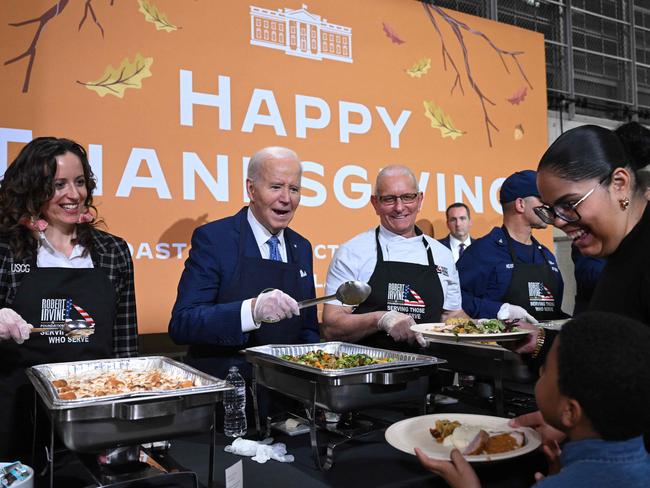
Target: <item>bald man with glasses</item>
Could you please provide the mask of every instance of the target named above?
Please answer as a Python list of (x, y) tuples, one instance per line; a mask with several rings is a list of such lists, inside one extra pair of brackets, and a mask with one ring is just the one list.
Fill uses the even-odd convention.
[(356, 308), (348, 307), (336, 301), (325, 305), (321, 333), (326, 340), (339, 340), (388, 349), (414, 351), (426, 345), (423, 337), (410, 329), (412, 324), (443, 321), (449, 316), (467, 316), (462, 312), (459, 280), (451, 251), (434, 239), (425, 235), (414, 225), (422, 205), (423, 195), (418, 189), (417, 180), (411, 171), (403, 166), (393, 165), (384, 168), (379, 172), (371, 202), (380, 221), (380, 225), (358, 235), (339, 247), (329, 267), (326, 284), (326, 294), (333, 294), (342, 283), (349, 280), (359, 280), (370, 284), (372, 292), (366, 301)]

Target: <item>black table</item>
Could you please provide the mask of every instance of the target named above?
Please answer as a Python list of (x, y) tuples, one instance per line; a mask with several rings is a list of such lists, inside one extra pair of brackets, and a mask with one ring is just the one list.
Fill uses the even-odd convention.
[[(319, 470), (314, 463), (308, 433), (292, 437), (273, 430), (274, 441), (286, 443), (289, 454), (295, 455), (294, 463), (282, 463), (272, 460), (264, 464), (255, 463), (250, 458), (227, 453), (222, 449), (233, 441), (217, 433), (215, 462), (216, 480), (214, 486), (221, 487), (225, 486), (224, 470), (242, 459), (243, 465), (244, 486), (248, 488), (259, 486), (285, 488), (296, 486), (303, 488), (344, 487), (356, 488), (377, 487), (395, 488), (400, 487), (447, 487), (446, 483), (420, 466), (416, 458), (393, 448), (385, 441), (383, 432), (372, 433), (361, 440), (348, 442), (336, 450), (334, 467), (325, 472)], [(546, 463), (541, 452), (534, 452), (517, 458), (496, 463), (474, 465), (484, 488), (519, 488), (530, 487), (534, 482), (533, 473), (546, 469)], [(207, 486), (210, 433), (173, 440), (168, 454), (178, 466), (196, 472), (202, 485)], [(83, 468), (74, 454), (68, 452), (64, 462), (55, 469), (55, 487), (76, 488), (91, 486)], [(445, 407), (446, 412), (489, 413), (461, 403)], [(399, 411), (369, 411), (374, 417), (383, 414), (387, 421), (399, 420), (405, 417)], [(258, 439), (252, 431), (248, 439)], [(445, 410), (440, 408), (435, 413), (441, 413)]]
[[(262, 465), (248, 458), (224, 452), (222, 448), (231, 443), (230, 439), (217, 434), (216, 477), (216, 486), (224, 486), (224, 470), (242, 459), (243, 464), (244, 487), (262, 486), (284, 488), (298, 486), (302, 488), (343, 487), (386, 487), (390, 488), (419, 486), (432, 487), (446, 487), (445, 481), (423, 469), (415, 457), (394, 449), (385, 441), (383, 432), (372, 434), (359, 441), (350, 441), (336, 452), (334, 465), (329, 471), (323, 472), (316, 467), (312, 455), (308, 433), (292, 437), (273, 430), (274, 441), (286, 443), (289, 454), (295, 455), (294, 463), (282, 463), (272, 460)], [(534, 482), (533, 472), (545, 469), (546, 463), (541, 453), (537, 452), (498, 463), (475, 465), (484, 487), (514, 488), (531, 486)], [(201, 435), (172, 442), (170, 453), (176, 461), (197, 473), (202, 483), (207, 483), (207, 466), (205, 462), (209, 447), (209, 437)], [(454, 411), (468, 410), (458, 406), (452, 406)], [(257, 439), (251, 435), (246, 438)]]

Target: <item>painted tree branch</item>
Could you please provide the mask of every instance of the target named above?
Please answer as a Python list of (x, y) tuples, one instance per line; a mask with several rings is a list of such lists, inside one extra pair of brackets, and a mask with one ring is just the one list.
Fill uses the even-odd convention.
[[(47, 23), (62, 13), (69, 3), (69, 0), (58, 0), (54, 5), (38, 17), (24, 21), (8, 24), (13, 27), (20, 27), (34, 23), (38, 23), (38, 27), (30, 45), (24, 52), (17, 56), (4, 62), (4, 65), (11, 64), (27, 57), (29, 58), (22, 90), (23, 94), (28, 91), (33, 67), (36, 55), (36, 49), (41, 34)], [(104, 30), (96, 15), (92, 4), (92, 0), (85, 0), (84, 14), (79, 25), (79, 31), (87, 19), (89, 13), (101, 32), (102, 37), (104, 37)], [(115, 0), (110, 0), (110, 6), (114, 5)]]
[(458, 69), (446, 46), (444, 39), (437, 22), (431, 11), (425, 6), (427, 5), (423, 3), (426, 12), (441, 41), (441, 48), (444, 70), (447, 71), (447, 58), (456, 73), (456, 76), (452, 87), (450, 93), (453, 94), (455, 87), (458, 85), (464, 96), (464, 90), (462, 86), (461, 77)]
[[(480, 31), (473, 29), (466, 24), (449, 15), (438, 6), (423, 2), (423, 6), (429, 18), (441, 39), (443, 47), (443, 63), (445, 60), (445, 55), (449, 59), (456, 72), (456, 79), (452, 88), (452, 92), (456, 85), (459, 81), (460, 75), (446, 46), (442, 35), (436, 20), (433, 14), (436, 13), (448, 24), (457, 40), (462, 51), (464, 63), (469, 84), (479, 99), (483, 113), (488, 139), (489, 146), (492, 147), (491, 127), (496, 131), (500, 131), (490, 118), (486, 106), (486, 102), (494, 106), (496, 104), (487, 97), (475, 80), (472, 72), (469, 60), (469, 55), (463, 34), (463, 30), (486, 41), (491, 48), (497, 53), (507, 73), (511, 74), (504, 57), (510, 57), (516, 65), (521, 75), (531, 89), (534, 89), (520, 63), (518, 57), (524, 51), (512, 51), (503, 49), (499, 47), (486, 35)], [(444, 65), (446, 67), (446, 61)]]
[[(100, 31), (103, 39), (104, 35), (104, 30), (95, 13), (92, 4), (92, 0), (86, 0), (83, 17), (80, 22), (78, 29), (80, 31), (82, 27), (89, 13), (90, 13), (94, 22), (98, 27)], [(112, 6), (112, 1), (111, 4)]]
[(69, 0), (58, 0), (54, 5), (39, 17), (32, 19), (16, 23), (10, 23), (9, 26), (18, 27), (38, 22), (38, 27), (30, 45), (23, 53), (9, 60), (5, 61), (4, 66), (16, 62), (25, 57), (29, 57), (28, 64), (22, 90), (23, 93), (27, 92), (29, 88), (30, 79), (36, 53), (36, 47), (41, 34), (46, 24), (61, 13), (67, 5)]

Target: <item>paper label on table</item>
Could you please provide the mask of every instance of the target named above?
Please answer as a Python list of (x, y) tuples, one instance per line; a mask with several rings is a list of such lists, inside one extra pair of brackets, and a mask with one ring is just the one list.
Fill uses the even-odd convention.
[(225, 471), (225, 488), (243, 488), (243, 467), (242, 460), (239, 460), (238, 462), (229, 467)]

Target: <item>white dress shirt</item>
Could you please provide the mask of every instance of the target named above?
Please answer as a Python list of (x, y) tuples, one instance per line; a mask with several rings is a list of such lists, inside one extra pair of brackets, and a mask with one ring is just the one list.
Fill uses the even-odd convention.
[(471, 244), (471, 239), (469, 235), (465, 241), (460, 241), (450, 234), (449, 237), (450, 246), (453, 256), (455, 262), (457, 262), (460, 256), (459, 253), (459, 247), (461, 243), (464, 244), (464, 252)]
[(37, 252), (37, 267), (44, 268), (58, 267), (61, 268), (74, 268), (79, 269), (94, 268), (90, 252), (83, 256), (84, 247), (79, 244), (75, 245), (69, 257), (54, 248), (50, 242), (46, 238), (44, 233), (40, 233), (40, 241)]
[[(267, 229), (257, 220), (249, 207), (247, 211), (247, 220), (250, 226), (263, 259), (270, 259), (270, 246), (266, 243), (273, 234)], [(259, 329), (262, 323), (257, 323), (253, 320), (252, 311), (252, 298), (243, 301), (240, 312), (242, 330), (244, 333)], [(279, 251), (282, 261), (286, 263), (288, 261), (286, 248), (286, 244), (284, 238), (284, 228), (276, 235), (278, 239)]]
[[(326, 295), (334, 294), (342, 283), (349, 280), (358, 280), (367, 283), (374, 271), (377, 260), (375, 238), (375, 227), (356, 236), (339, 247), (336, 252), (329, 266), (326, 283)], [(444, 297), (443, 309), (450, 311), (462, 309), (462, 301), (458, 273), (450, 250), (438, 241), (426, 235), (424, 237), (431, 249), (434, 260), (438, 268), (438, 276), (440, 280)], [(380, 225), (379, 241), (385, 261), (392, 261), (428, 265), (427, 250), (423, 244), (421, 236), (406, 238), (391, 232)], [(342, 305), (341, 302), (332, 300), (331, 304)]]
[[(263, 259), (270, 259), (270, 247), (267, 242), (273, 234), (261, 224), (259, 222), (249, 208), (247, 211), (247, 219), (255, 238), (257, 244), (260, 250)], [(284, 238), (284, 228), (276, 235), (279, 242), (279, 251), (283, 262), (287, 263), (287, 257), (286, 246)]]

